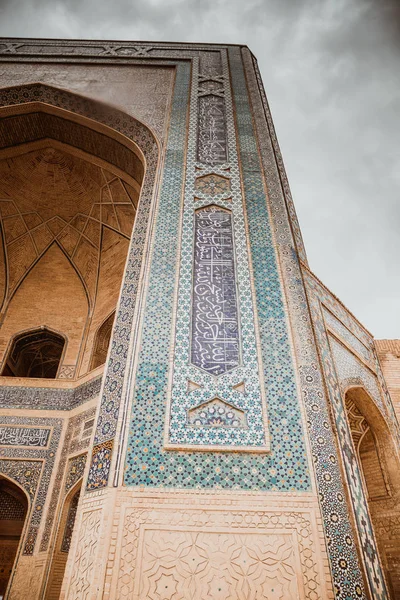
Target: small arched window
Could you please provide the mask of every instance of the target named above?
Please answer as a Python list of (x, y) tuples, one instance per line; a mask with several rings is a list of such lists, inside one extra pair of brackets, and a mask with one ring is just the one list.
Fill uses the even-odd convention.
[(16, 336), (7, 357), (2, 373), (3, 376), (14, 377), (49, 378), (55, 378), (57, 373), (64, 347), (65, 341), (63, 337), (45, 328), (40, 328)]
[(93, 347), (93, 353), (92, 358), (91, 369), (97, 368), (105, 363), (107, 356), (108, 349), (111, 337), (115, 314), (115, 310), (110, 316), (105, 319), (105, 320), (99, 328), (96, 334)]

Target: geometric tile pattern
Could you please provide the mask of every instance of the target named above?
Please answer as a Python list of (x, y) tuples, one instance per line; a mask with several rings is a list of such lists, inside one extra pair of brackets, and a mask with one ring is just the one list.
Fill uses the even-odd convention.
[(216, 398), (191, 409), (188, 412), (188, 424), (197, 427), (219, 427), (248, 428), (246, 414), (232, 405)]
[(67, 469), (67, 473), (65, 483), (65, 492), (67, 493), (83, 475), (85, 467), (87, 455), (86, 453), (74, 457), (69, 460)]
[(91, 408), (69, 419), (63, 445), (61, 457), (59, 461), (45, 521), (44, 528), (40, 543), (40, 552), (47, 551), (59, 500), (63, 487), (63, 482), (65, 479), (65, 486), (75, 478), (75, 474), (80, 472), (84, 467), (84, 463), (86, 458), (86, 454), (82, 454), (72, 459), (72, 463), (69, 463), (67, 473), (66, 468), (68, 454), (75, 452), (81, 452), (87, 448), (89, 443), (89, 439), (80, 439), (82, 425), (86, 420), (94, 417), (96, 410), (95, 408)]
[[(310, 294), (310, 298), (317, 338), (321, 353), (323, 366), (331, 404), (335, 419), (343, 462), (347, 478), (348, 487), (352, 504), (359, 544), (372, 597), (377, 600), (388, 600), (389, 596), (384, 578), (368, 508), (368, 504), (359, 465), (350, 430), (340, 386), (336, 374), (340, 368), (341, 361), (334, 362), (335, 352), (331, 353), (329, 342), (327, 337), (319, 298), (314, 294)], [(333, 341), (337, 356), (339, 343)]]
[[(353, 529), (350, 522), (341, 472), (337, 460), (337, 450), (327, 401), (322, 373), (319, 367), (319, 359), (314, 341), (314, 336), (298, 258), (306, 256), (300, 251), (301, 237), (297, 222), (293, 223), (294, 209), (276, 136), (264, 89), (256, 61), (247, 50), (243, 50), (243, 57), (258, 135), (261, 157), (266, 179), (269, 203), (274, 217), (275, 237), (280, 256), (281, 266), (287, 292), (288, 307), (292, 322), (293, 338), (299, 365), (299, 376), (306, 415), (317, 486), (326, 539), (330, 542), (327, 547), (335, 593), (337, 600), (348, 600), (352, 598), (365, 598), (363, 578), (356, 548)], [(231, 49), (232, 54), (240, 53), (235, 49)], [(235, 78), (235, 68), (232, 72)]]
[(60, 438), (63, 421), (58, 419), (35, 417), (15, 417), (1, 416), (2, 425), (13, 427), (22, 425), (38, 429), (39, 426), (50, 427), (52, 432), (48, 446), (44, 448), (38, 447), (4, 447), (0, 449), (0, 472), (21, 484), (31, 498), (32, 506), (28, 520), (27, 531), (24, 543), (23, 553), (29, 555), (33, 554), (34, 549), (46, 499), (51, 477), (56, 453)]
[(329, 327), (341, 337), (361, 356), (368, 362), (371, 362), (373, 360), (370, 349), (365, 346), (362, 342), (329, 311), (325, 308), (323, 308), (323, 314), (325, 322)]
[(329, 343), (338, 374), (340, 373), (340, 382), (342, 390), (345, 391), (347, 386), (352, 384), (364, 386), (385, 419), (389, 427), (397, 438), (399, 435), (399, 428), (397, 420), (392, 419), (379, 387), (377, 378), (355, 355), (339, 342), (332, 335), (328, 335)]
[[(228, 147), (226, 161), (218, 166), (206, 167), (207, 159), (198, 155), (196, 160), (195, 144), (197, 123), (197, 104), (193, 99), (203, 92), (203, 73), (198, 74), (194, 63), (188, 146), (186, 161), (186, 175), (181, 244), (178, 250), (180, 261), (173, 373), (168, 429), (167, 448), (214, 447), (226, 449), (242, 448), (268, 450), (268, 431), (265, 396), (263, 388), (261, 359), (257, 347), (253, 300), (250, 279), (248, 244), (244, 221), (242, 192), (228, 76), (219, 69), (212, 72), (212, 77), (219, 85), (219, 99), (224, 109), (219, 125), (220, 130), (224, 129)], [(246, 412), (248, 428), (191, 428), (186, 416), (188, 410), (217, 396)], [(187, 394), (187, 379), (201, 384), (201, 389)], [(246, 394), (242, 395), (231, 389), (241, 381), (246, 381)], [(215, 185), (215, 181), (230, 183), (226, 185)]]
[(111, 463), (111, 459), (114, 443), (112, 439), (107, 441), (93, 447), (91, 463), (88, 476), (87, 489), (92, 490), (102, 488), (107, 486)]
[[(245, 90), (244, 76), (239, 93), (240, 104), (236, 104), (239, 122), (246, 129), (239, 132), (240, 142), (251, 161), (251, 168), (246, 171), (244, 181), (248, 205), (254, 207), (249, 214), (251, 255), (256, 289), (257, 309), (261, 335), (261, 347), (268, 398), (267, 403), (272, 443), (270, 453), (260, 454), (201, 452), (166, 452), (164, 446), (165, 399), (167, 395), (172, 319), (177, 260), (180, 255), (178, 246), (180, 207), (178, 199), (181, 186), (179, 157), (173, 164), (166, 164), (155, 229), (153, 250), (148, 281), (147, 299), (143, 317), (142, 342), (139, 355), (125, 468), (125, 485), (165, 487), (270, 490), (310, 490), (310, 480), (301, 417), (280, 282), (272, 239), (257, 150), (254, 140), (248, 133), (251, 121), (248, 103), (241, 101)], [(173, 101), (168, 144), (183, 151), (185, 105), (176, 110), (176, 96)], [(201, 171), (190, 170), (190, 147), (186, 170), (193, 183), (186, 191), (185, 204), (190, 207), (189, 223), (193, 232), (194, 189), (193, 185), (196, 175), (215, 173), (222, 176), (229, 176), (221, 169), (195, 164)], [(229, 85), (225, 86), (228, 139), (236, 139)], [(218, 396), (240, 408), (238, 397), (242, 395), (240, 391), (230, 389), (228, 394), (214, 394), (203, 400)], [(197, 120), (190, 118), (189, 139), (196, 139)], [(197, 89), (192, 89), (191, 117), (197, 106)], [(223, 52), (223, 75), (229, 82), (229, 74), (226, 56)], [(214, 195), (212, 203), (231, 210), (231, 202), (227, 206)], [(238, 247), (239, 252), (248, 252), (244, 239)], [(196, 82), (196, 60), (193, 60), (193, 74), (192, 81)], [(190, 392), (194, 396), (203, 394), (204, 387)], [(203, 379), (188, 377), (197, 384), (204, 384)], [(177, 343), (181, 343), (183, 337), (178, 330)], [(239, 174), (235, 174), (234, 184), (239, 183)], [(232, 385), (242, 382), (244, 378), (237, 378)], [(186, 395), (187, 379), (182, 384)], [(199, 404), (203, 398), (199, 397), (193, 405)], [(167, 151), (167, 161), (173, 155)], [(211, 203), (204, 199), (203, 206)], [(192, 253), (192, 243), (187, 252)], [(186, 321), (191, 316), (187, 310)], [(190, 292), (190, 284), (184, 288)]]

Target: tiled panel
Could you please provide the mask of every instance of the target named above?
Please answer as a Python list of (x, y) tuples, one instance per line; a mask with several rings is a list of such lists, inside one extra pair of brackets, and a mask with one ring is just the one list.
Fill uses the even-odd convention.
[[(261, 362), (257, 346), (254, 307), (250, 283), (250, 269), (247, 234), (245, 228), (242, 193), (227, 64), (225, 59), (219, 68), (215, 67), (204, 82), (203, 73), (197, 74), (197, 64), (193, 65), (192, 92), (187, 157), (181, 245), (178, 251), (180, 262), (173, 372), (170, 409), (167, 413), (167, 448), (245, 450), (269, 451), (269, 440)], [(196, 160), (195, 145), (197, 123), (196, 100), (206, 83), (216, 85), (225, 102), (224, 125), (227, 138), (229, 160), (222, 165), (210, 167)], [(188, 418), (188, 413), (217, 396), (246, 414), (247, 428), (209, 427), (193, 427)], [(219, 262), (207, 260), (204, 233), (201, 242), (196, 236), (199, 232), (198, 223), (205, 211), (216, 211), (225, 218), (221, 223), (213, 222), (214, 230), (225, 224), (225, 238), (219, 242), (219, 250), (214, 243), (213, 253), (224, 252), (228, 259), (222, 281)], [(245, 382), (245, 393), (238, 392), (237, 385)], [(196, 390), (188, 389), (188, 381), (198, 384)], [(199, 259), (204, 254), (205, 260)]]
[(316, 327), (317, 338), (320, 348), (327, 386), (336, 424), (341, 452), (356, 525), (356, 529), (359, 540), (359, 548), (362, 556), (371, 594), (374, 600), (387, 600), (389, 597), (384, 577), (368, 508), (368, 503), (364, 490), (362, 477), (357, 459), (347, 418), (340, 386), (340, 371), (345, 376), (351, 372), (351, 361), (357, 360), (346, 349), (333, 339), (330, 347), (324, 324), (320, 299), (316, 294), (310, 293), (310, 298), (314, 322)]
[[(175, 170), (165, 170), (163, 187), (174, 191), (174, 197), (168, 197), (162, 189), (150, 274), (136, 384), (136, 392), (133, 401), (130, 434), (126, 459), (125, 484), (154, 486), (301, 491), (311, 489), (299, 404), (288, 337), (286, 318), (274, 247), (272, 241), (256, 143), (252, 132), (251, 117), (241, 62), (231, 64), (234, 74), (234, 96), (238, 120), (250, 233), (249, 241), (254, 272), (258, 315), (267, 392), (267, 405), (272, 441), (271, 452), (262, 455), (237, 453), (203, 452), (168, 452), (163, 449), (163, 427), (167, 389), (174, 286), (177, 260), (179, 256), (177, 241), (179, 234), (179, 207)], [(235, 131), (233, 120), (228, 120), (228, 130)], [(171, 122), (170, 137), (175, 135), (175, 125)], [(213, 169), (217, 175), (223, 176), (222, 170)], [(182, 136), (179, 141), (174, 141), (174, 147), (182, 143)], [(231, 204), (218, 200), (228, 209)], [(181, 342), (179, 329), (177, 339)], [(238, 396), (243, 392), (234, 390)], [(191, 128), (190, 135), (196, 134)]]

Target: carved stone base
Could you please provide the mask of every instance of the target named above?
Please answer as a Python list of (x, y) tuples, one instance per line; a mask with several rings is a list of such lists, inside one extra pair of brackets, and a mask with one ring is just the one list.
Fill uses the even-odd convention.
[(83, 498), (72, 544), (61, 598), (71, 600), (85, 599), (182, 600), (209, 598), (220, 600), (255, 600), (259, 598), (314, 600), (333, 598), (317, 501), (309, 495), (242, 494), (166, 491), (142, 491), (131, 488), (119, 488)]

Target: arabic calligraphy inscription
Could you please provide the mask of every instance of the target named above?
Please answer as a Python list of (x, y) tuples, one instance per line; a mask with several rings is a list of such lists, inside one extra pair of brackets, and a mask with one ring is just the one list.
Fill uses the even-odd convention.
[(16, 427), (2, 426), (0, 429), (0, 445), (5, 446), (17, 446), (40, 447), (45, 447), (47, 446), (51, 430), (42, 428), (32, 428)]
[(191, 363), (213, 375), (221, 375), (239, 365), (239, 328), (232, 223), (232, 213), (214, 205), (197, 210), (195, 214), (195, 241), (194, 264)]

